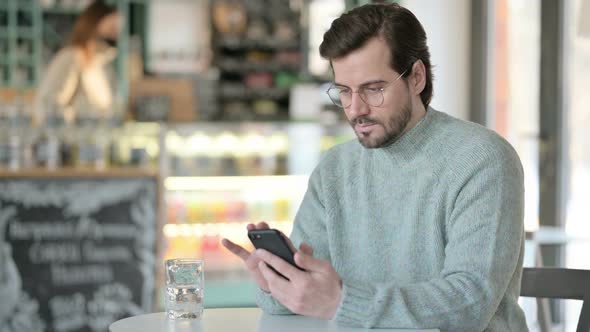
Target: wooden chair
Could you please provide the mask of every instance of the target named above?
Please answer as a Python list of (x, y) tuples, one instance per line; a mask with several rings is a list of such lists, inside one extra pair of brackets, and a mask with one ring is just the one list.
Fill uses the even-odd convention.
[(583, 300), (583, 304), (576, 331), (579, 332), (590, 332), (590, 270), (582, 270), (559, 268), (524, 268), (523, 271), (521, 287), (521, 296), (527, 297)]

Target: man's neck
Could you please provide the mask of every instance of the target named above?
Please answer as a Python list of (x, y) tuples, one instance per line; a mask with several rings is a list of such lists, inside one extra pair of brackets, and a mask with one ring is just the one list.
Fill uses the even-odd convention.
[(412, 113), (410, 121), (408, 123), (400, 136), (402, 136), (410, 130), (415, 127), (417, 123), (418, 123), (423, 119), (426, 114), (426, 109), (424, 105), (420, 99), (418, 97), (418, 101), (414, 100), (412, 100)]

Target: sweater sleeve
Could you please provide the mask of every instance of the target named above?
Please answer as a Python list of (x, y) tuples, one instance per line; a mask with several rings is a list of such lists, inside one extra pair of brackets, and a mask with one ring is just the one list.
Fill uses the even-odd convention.
[(456, 158), (453, 164), (455, 174), (450, 176), (454, 188), (449, 196), (455, 199), (447, 199), (445, 259), (442, 270), (437, 278), (422, 282), (404, 285), (388, 283), (370, 285), (348, 280), (343, 280), (343, 299), (333, 319), (343, 324), (367, 327), (438, 328), (442, 331), (484, 331), (496, 311), (512, 279), (522, 263), (519, 259), (522, 250), (523, 232), (524, 191), (522, 167), (515, 152), (510, 148), (506, 148), (462, 158)]
[[(326, 243), (325, 210), (322, 200), (319, 170), (319, 166), (311, 175), (306, 193), (296, 216), (292, 232), (290, 238), (296, 248), (303, 242), (311, 245), (314, 250), (314, 257), (326, 260), (330, 259), (328, 244)], [(294, 314), (272, 297), (272, 294), (266, 293), (259, 289), (256, 298), (258, 306), (266, 312), (272, 314)]]

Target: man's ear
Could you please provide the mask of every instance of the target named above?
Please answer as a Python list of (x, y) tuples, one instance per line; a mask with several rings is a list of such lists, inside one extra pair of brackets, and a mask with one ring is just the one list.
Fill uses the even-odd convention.
[(411, 91), (414, 95), (420, 95), (424, 89), (426, 84), (426, 70), (424, 64), (420, 59), (414, 62), (409, 80)]

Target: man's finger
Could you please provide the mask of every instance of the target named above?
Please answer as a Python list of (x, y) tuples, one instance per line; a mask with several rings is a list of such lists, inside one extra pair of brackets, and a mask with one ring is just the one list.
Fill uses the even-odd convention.
[(282, 290), (289, 286), (289, 281), (284, 278), (275, 271), (274, 271), (263, 261), (258, 262), (258, 267), (264, 278), (267, 282), (269, 286), (271, 292), (277, 292), (278, 288)]
[(258, 267), (260, 271), (267, 283), (270, 292), (275, 299), (282, 304), (287, 307), (289, 307), (291, 296), (287, 295), (291, 292), (291, 285), (289, 281), (279, 275), (268, 266), (264, 261), (260, 261)]
[(307, 255), (312, 256), (313, 256), (313, 248), (309, 245), (305, 243), (301, 243), (299, 249), (300, 247), (301, 252), (302, 252)]
[(245, 261), (249, 258), (250, 254), (247, 250), (240, 246), (225, 238), (223, 239), (222, 240), (222, 245), (231, 252), (240, 258), (244, 261)]
[(328, 267), (327, 262), (323, 260), (315, 258), (310, 255), (308, 255), (301, 251), (300, 251), (295, 254), (294, 259), (297, 265), (305, 270), (318, 272), (323, 271)]
[(258, 230), (264, 229), (268, 229), (270, 228), (268, 224), (266, 222), (262, 221), (263, 222), (259, 222), (256, 226), (256, 229), (260, 229)]
[(281, 258), (265, 250), (261, 249), (257, 249), (255, 252), (258, 258), (259, 258), (265, 262), (287, 278), (292, 279), (302, 272), (298, 269), (287, 262)]

